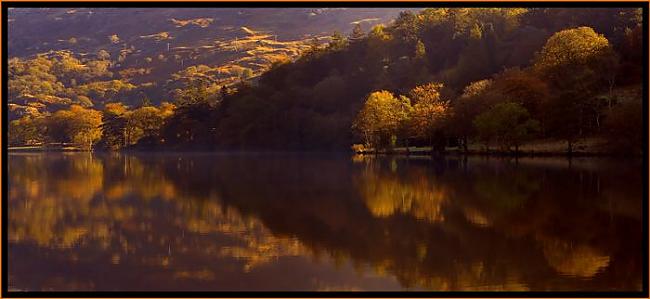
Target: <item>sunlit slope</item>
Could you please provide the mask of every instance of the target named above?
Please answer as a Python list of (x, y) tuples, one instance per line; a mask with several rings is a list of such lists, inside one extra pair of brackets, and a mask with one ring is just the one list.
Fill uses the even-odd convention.
[[(366, 29), (375, 24), (388, 22), (396, 16), (401, 9), (360, 8), (356, 9), (333, 8), (325, 9), (302, 8), (290, 9), (268, 8), (49, 8), (34, 9), (10, 9), (8, 45), (10, 58), (19, 58), (23, 61), (42, 55), (51, 62), (49, 67), (37, 62), (34, 67), (41, 73), (35, 75), (38, 82), (48, 81), (52, 87), (19, 86), (9, 91), (14, 115), (20, 115), (29, 110), (56, 110), (53, 104), (65, 106), (74, 103), (101, 107), (104, 102), (116, 100), (138, 105), (144, 96), (156, 102), (173, 97), (173, 91), (197, 80), (207, 80), (215, 89), (262, 73), (274, 62), (294, 59), (314, 41), (325, 42), (335, 30), (347, 35), (357, 23)], [(97, 85), (121, 85), (129, 88), (104, 88), (96, 92), (78, 92), (78, 86), (90, 83)], [(11, 72), (10, 80), (25, 74), (34, 63), (21, 67), (28, 70)], [(36, 78), (22, 78), (29, 82)]]

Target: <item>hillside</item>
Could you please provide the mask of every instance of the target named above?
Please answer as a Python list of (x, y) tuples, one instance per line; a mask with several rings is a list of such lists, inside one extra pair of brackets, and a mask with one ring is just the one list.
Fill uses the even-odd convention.
[[(13, 60), (10, 77), (15, 84), (25, 79), (25, 84), (17, 84), (10, 87), (11, 118), (22, 115), (27, 107), (53, 111), (72, 103), (101, 108), (104, 102), (120, 101), (130, 105), (140, 105), (144, 97), (158, 104), (162, 100), (173, 100), (175, 89), (182, 88), (191, 81), (207, 80), (213, 90), (237, 82), (243, 77), (248, 79), (259, 75), (274, 62), (295, 59), (306, 49), (314, 37), (323, 44), (335, 30), (347, 34), (358, 24), (367, 29), (376, 24), (390, 21), (401, 9), (345, 9), (207, 8), (144, 8), (140, 9), (96, 8), (12, 8), (9, 12), (9, 34), (8, 38), (9, 58)], [(46, 79), (52, 87), (35, 86), (27, 75), (37, 76), (39, 81)], [(38, 74), (23, 70), (31, 65), (41, 70)], [(38, 56), (50, 61), (31, 61)], [(89, 84), (85, 89), (78, 86)]]
[[(356, 150), (422, 146), (443, 152), (447, 147), (497, 149), (501, 153), (517, 152), (524, 143), (534, 141), (565, 145), (570, 154), (581, 140), (603, 140), (607, 148), (602, 152), (620, 151), (640, 153), (642, 142), (642, 61), (642, 10), (631, 8), (435, 8), (413, 10), (348, 8), (344, 9), (277, 9), (215, 10), (213, 15), (201, 10), (180, 10), (181, 14), (166, 9), (132, 10), (124, 14), (109, 10), (99, 12), (78, 10), (14, 11), (12, 38), (11, 51), (40, 52), (34, 56), (11, 59), (9, 73), (10, 106), (14, 117), (26, 115), (11, 123), (12, 144), (74, 143), (85, 148), (181, 149), (344, 150), (355, 144)], [(68, 27), (51, 36), (31, 30), (44, 19), (54, 23), (70, 19)], [(33, 48), (48, 44), (48, 52)]]

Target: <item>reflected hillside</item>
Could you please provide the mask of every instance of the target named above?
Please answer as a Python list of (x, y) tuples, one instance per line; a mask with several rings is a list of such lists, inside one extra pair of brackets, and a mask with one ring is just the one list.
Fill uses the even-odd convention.
[[(29, 155), (12, 157), (10, 168), (13, 173), (9, 201), (12, 211), (9, 221), (10, 246), (28, 251), (39, 249), (54, 255), (58, 263), (73, 263), (75, 268), (95, 264), (100, 268), (105, 265), (163, 269), (160, 279), (168, 280), (172, 288), (175, 280), (210, 281), (218, 278), (211, 260), (229, 258), (237, 262), (230, 266), (245, 272), (283, 256), (300, 256), (304, 250), (297, 240), (284, 237), (276, 237), (257, 219), (242, 216), (235, 210), (220, 204), (219, 196), (213, 191), (199, 195), (185, 192), (163, 175), (166, 167), (192, 167), (175, 159), (162, 163), (154, 163), (137, 157), (112, 155), (107, 157), (99, 157), (86, 154), (66, 155)], [(85, 282), (99, 277), (84, 277), (74, 272), (69, 281), (54, 280), (38, 282), (47, 286), (66, 289), (94, 287)], [(37, 273), (23, 272), (15, 266), (14, 275), (41, 276)], [(35, 175), (45, 177), (37, 182), (32, 179)], [(139, 271), (123, 275), (137, 277)], [(24, 253), (13, 252), (19, 258)], [(46, 277), (54, 273), (41, 273)], [(104, 269), (111, 272), (117, 269)]]
[(12, 154), (8, 167), (11, 172), (9, 194), (10, 284), (23, 289), (213, 289), (390, 289), (399, 288), (445, 290), (632, 290), (641, 289), (641, 178), (633, 161), (575, 160), (537, 159), (533, 160), (431, 159), (263, 154), (155, 154), (137, 155), (80, 153), (76, 154)]

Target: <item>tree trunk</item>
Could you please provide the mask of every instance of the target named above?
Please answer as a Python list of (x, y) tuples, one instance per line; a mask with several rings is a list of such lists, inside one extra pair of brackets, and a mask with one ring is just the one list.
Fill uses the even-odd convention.
[(567, 148), (567, 153), (570, 157), (572, 154), (572, 142), (571, 140), (567, 140), (568, 147)]
[(405, 140), (406, 152), (407, 157), (409, 155), (410, 155), (409, 143), (409, 139), (407, 137)]
[(466, 155), (468, 151), (468, 140), (467, 136), (464, 136), (463, 139), (463, 150)]
[(611, 112), (612, 107), (613, 89), (615, 85), (615, 75), (613, 75), (613, 76), (609, 78), (609, 89), (608, 104), (608, 108)]

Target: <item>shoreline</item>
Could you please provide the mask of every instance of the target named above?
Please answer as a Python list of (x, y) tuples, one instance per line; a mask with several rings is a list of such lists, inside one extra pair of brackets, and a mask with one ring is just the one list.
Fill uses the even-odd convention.
[(412, 151), (408, 152), (404, 151), (382, 151), (376, 152), (372, 150), (366, 151), (358, 151), (354, 154), (365, 156), (372, 156), (376, 155), (383, 156), (461, 156), (474, 156), (497, 157), (579, 157), (613, 157), (624, 158), (641, 157), (642, 155), (638, 154), (611, 152), (574, 152), (570, 153), (566, 152), (548, 152), (520, 151), (515, 153), (514, 151), (473, 151), (453, 150), (447, 150), (443, 152), (423, 151)]
[(11, 153), (73, 153), (77, 152), (100, 153), (207, 153), (225, 154), (227, 153), (248, 154), (320, 154), (324, 153), (337, 154), (347, 154), (365, 156), (398, 156), (407, 157), (411, 156), (415, 157), (432, 156), (473, 156), (496, 157), (511, 157), (515, 158), (524, 157), (596, 157), (631, 158), (642, 157), (642, 154), (636, 154), (628, 153), (599, 151), (595, 152), (585, 151), (575, 151), (570, 154), (565, 151), (520, 151), (516, 153), (514, 151), (484, 150), (472, 150), (464, 151), (461, 149), (448, 149), (442, 152), (438, 152), (427, 149), (419, 148), (413, 148), (407, 152), (404, 148), (399, 148), (392, 150), (381, 150), (377, 151), (373, 150), (349, 151), (342, 150), (338, 151), (310, 151), (306, 150), (300, 151), (294, 151), (288, 150), (284, 151), (272, 150), (205, 150), (197, 149), (193, 150), (181, 149), (117, 150), (119, 151), (102, 150), (89, 150), (78, 148), (51, 148), (29, 147), (9, 147), (6, 152)]

